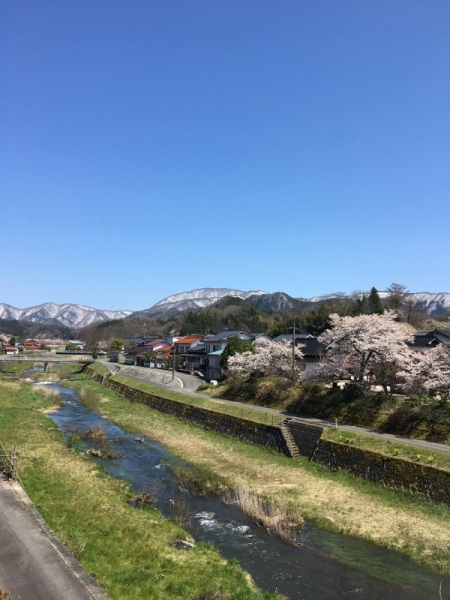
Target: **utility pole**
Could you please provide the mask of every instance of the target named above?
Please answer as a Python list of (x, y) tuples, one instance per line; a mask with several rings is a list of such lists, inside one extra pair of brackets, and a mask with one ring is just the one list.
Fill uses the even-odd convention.
[(175, 344), (175, 340), (173, 343), (173, 362), (172, 377), (172, 381), (174, 381), (175, 377)]
[(295, 315), (294, 317), (293, 324), (292, 331), (293, 329), (292, 340), (292, 366), (293, 380), (295, 380), (295, 341), (296, 329), (295, 324), (296, 326), (295, 319)]

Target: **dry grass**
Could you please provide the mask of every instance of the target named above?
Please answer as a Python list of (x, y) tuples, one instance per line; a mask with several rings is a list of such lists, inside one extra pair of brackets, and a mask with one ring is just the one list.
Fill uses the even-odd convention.
[[(13, 391), (17, 391), (20, 389), (21, 385), (19, 382), (15, 381), (9, 381), (2, 379), (1, 384), (4, 388)], [(1, 600), (1, 596), (0, 599)]]
[(21, 600), (20, 596), (16, 598), (13, 598), (10, 594), (9, 590), (6, 590), (0, 589), (0, 600)]
[(60, 406), (62, 402), (60, 395), (56, 392), (46, 387), (39, 385), (33, 385), (32, 387), (33, 391), (37, 392), (43, 395), (51, 402), (52, 402), (53, 406)]
[(298, 545), (297, 538), (297, 534), (303, 528), (305, 523), (303, 517), (292, 512), (285, 501), (280, 505), (271, 504), (261, 498), (247, 489), (239, 488), (231, 494), (231, 502), (239, 506), (244, 513), (252, 518), (261, 526), (266, 528), (269, 533), (277, 535), (286, 541), (294, 545)]
[(139, 405), (128, 405), (121, 400), (116, 405), (126, 405), (127, 409), (113, 410), (112, 401), (104, 408), (117, 424), (165, 444), (172, 453), (188, 461), (211, 470), (229, 481), (232, 489), (244, 488), (254, 495), (265, 498), (273, 505), (289, 502), (290, 515), (297, 519), (302, 517), (337, 531), (361, 537), (392, 549), (406, 552), (418, 561), (432, 566), (441, 573), (450, 573), (450, 507), (434, 505), (388, 491), (369, 483), (339, 474), (334, 475), (318, 465), (313, 465), (302, 459), (293, 460), (192, 426)]

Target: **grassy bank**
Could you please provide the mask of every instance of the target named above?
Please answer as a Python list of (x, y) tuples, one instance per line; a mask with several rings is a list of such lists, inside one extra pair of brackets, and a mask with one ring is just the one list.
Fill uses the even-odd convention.
[[(27, 492), (48, 524), (114, 600), (160, 599), (212, 599), (219, 592), (228, 600), (253, 600), (275, 598), (272, 594), (263, 595), (251, 585), (246, 575), (235, 561), (225, 561), (210, 544), (200, 544), (188, 552), (175, 549), (171, 544), (177, 539), (190, 539), (175, 521), (165, 519), (153, 508), (132, 509), (127, 502), (134, 496), (128, 485), (107, 475), (98, 465), (67, 449), (56, 426), (45, 416), (44, 411), (50, 407), (49, 399), (22, 382), (2, 379), (0, 383), (0, 437), (7, 448), (17, 442), (20, 459), (19, 472)], [(94, 382), (83, 380), (74, 384), (98, 395), (102, 408), (116, 403), (120, 411), (130, 407), (109, 391)]]
[(431, 450), (421, 446), (388, 440), (372, 435), (355, 433), (338, 428), (331, 427), (325, 430), (322, 437), (325, 439), (361, 448), (389, 456), (397, 457), (422, 464), (434, 466), (450, 472), (450, 453), (435, 450)]
[(114, 375), (112, 379), (121, 383), (124, 383), (130, 387), (140, 390), (183, 403), (234, 416), (269, 425), (277, 425), (282, 420), (282, 416), (265, 412), (249, 407), (244, 407), (233, 404), (229, 404), (195, 396), (188, 395), (168, 389), (166, 389), (135, 381), (120, 375)]
[(450, 403), (441, 405), (434, 400), (417, 397), (395, 396), (388, 400), (382, 393), (367, 393), (355, 386), (344, 390), (326, 388), (323, 384), (303, 384), (292, 387), (288, 381), (273, 376), (246, 380), (238, 375), (223, 381), (218, 387), (208, 387), (200, 392), (219, 398), (229, 399), (277, 409), (300, 415), (324, 419), (400, 435), (406, 437), (429, 440), (434, 442), (450, 444)]
[(443, 574), (450, 574), (450, 507), (433, 503), (423, 497), (386, 489), (365, 480), (354, 478), (343, 473), (333, 473), (318, 465), (301, 458), (294, 461), (276, 452), (272, 452), (199, 428), (167, 415), (156, 412), (141, 404), (130, 404), (108, 389), (93, 381), (70, 382), (71, 387), (94, 390), (102, 399), (100, 410), (114, 422), (130, 432), (140, 433), (165, 444), (171, 452), (212, 473), (224, 477), (234, 489), (245, 489), (275, 505), (287, 506), (290, 512), (331, 530), (358, 536), (403, 553)]

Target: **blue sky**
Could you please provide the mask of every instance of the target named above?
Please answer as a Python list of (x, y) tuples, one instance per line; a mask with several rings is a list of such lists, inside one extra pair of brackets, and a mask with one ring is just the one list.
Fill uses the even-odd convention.
[(20, 0), (2, 3), (0, 27), (1, 143), (0, 187), (3, 233), (0, 301), (23, 308), (47, 301), (79, 303), (107, 309), (144, 309), (167, 295), (200, 287), (228, 287), (247, 290), (284, 291), (296, 297), (387, 287), (393, 281), (407, 285), (411, 291), (450, 291), (450, 4), (446, 1), (380, 0), (376, 1), (155, 0), (78, 0), (74, 2)]

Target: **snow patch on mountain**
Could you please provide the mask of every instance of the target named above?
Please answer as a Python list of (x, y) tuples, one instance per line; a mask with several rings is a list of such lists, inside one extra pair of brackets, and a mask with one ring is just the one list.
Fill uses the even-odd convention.
[(250, 296), (263, 295), (267, 293), (263, 291), (245, 291), (226, 288), (202, 288), (186, 292), (175, 294), (163, 299), (151, 307), (147, 309), (133, 313), (133, 316), (146, 317), (171, 316), (192, 310), (197, 310), (209, 306), (224, 297), (229, 296), (239, 297), (245, 299)]
[[(417, 309), (425, 311), (429, 316), (437, 316), (445, 312), (450, 310), (450, 293), (440, 292), (442, 293), (417, 292), (419, 293), (408, 293), (408, 299), (418, 304), (417, 305)], [(336, 300), (345, 296), (345, 294), (335, 293), (333, 294), (318, 296), (306, 300), (309, 301), (307, 302), (317, 303), (324, 302), (328, 300)], [(381, 299), (385, 299), (389, 296), (389, 292), (383, 291), (379, 291), (378, 293)], [(363, 293), (354, 295), (361, 297)], [(365, 292), (365, 295), (368, 296), (370, 292)]]
[(131, 314), (133, 312), (125, 310), (121, 311), (101, 310), (78, 304), (64, 304), (60, 305), (50, 302), (40, 305), (24, 309), (20, 309), (7, 304), (0, 303), (0, 318), (31, 321), (37, 323), (59, 324), (72, 328), (81, 328), (91, 324), (91, 323), (123, 318)]

